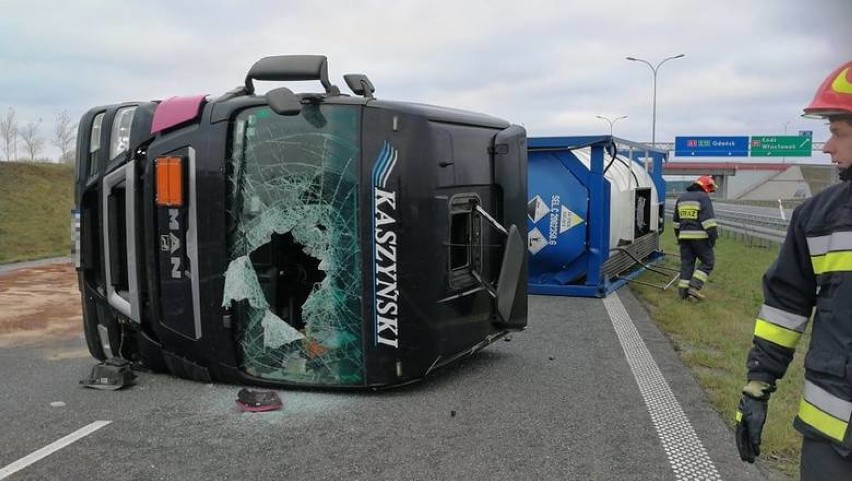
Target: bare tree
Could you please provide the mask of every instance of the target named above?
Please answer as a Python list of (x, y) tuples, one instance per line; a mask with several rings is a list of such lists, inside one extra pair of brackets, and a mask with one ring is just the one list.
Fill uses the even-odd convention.
[(45, 140), (38, 136), (39, 130), (39, 126), (43, 120), (40, 118), (36, 121), (29, 121), (20, 131), (20, 138), (24, 143), (28, 154), (31, 161), (35, 161), (36, 156), (41, 150)]
[(17, 157), (17, 151), (18, 125), (15, 110), (11, 106), (4, 117), (0, 118), (0, 145), (3, 149), (6, 159), (10, 161)]
[(70, 163), (74, 161), (72, 147), (75, 141), (77, 125), (73, 123), (66, 109), (57, 115), (56, 119), (54, 135), (52, 142), (60, 151), (59, 162), (64, 163)]

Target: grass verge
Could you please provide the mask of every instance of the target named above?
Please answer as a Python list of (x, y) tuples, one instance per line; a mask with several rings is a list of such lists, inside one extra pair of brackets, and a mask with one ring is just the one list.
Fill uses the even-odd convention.
[[(732, 428), (734, 423), (734, 415), (746, 377), (745, 360), (751, 345), (755, 316), (763, 301), (761, 280), (763, 274), (777, 256), (779, 247), (770, 245), (756, 246), (743, 241), (722, 236), (715, 248), (716, 266), (704, 290), (707, 298), (704, 302), (696, 303), (678, 300), (676, 285), (666, 291), (639, 284), (631, 284), (631, 289), (643, 303), (660, 329), (666, 333), (683, 362), (688, 366), (709, 397), (714, 407)], [(810, 336), (809, 328), (800, 343), (795, 357), (784, 379), (778, 381), (778, 390), (770, 399), (768, 418), (764, 429), (761, 458), (770, 466), (790, 475), (798, 473), (801, 436), (792, 428), (792, 420), (798, 409), (803, 379), (803, 360)], [(661, 265), (679, 269), (678, 249), (669, 224), (661, 241), (662, 249), (668, 254)], [(639, 279), (648, 282), (661, 283), (661, 275), (646, 271)]]
[(69, 255), (71, 251), (71, 210), (73, 206), (73, 166), (67, 165), (36, 163), (0, 162), (0, 263), (5, 263), (49, 257)]

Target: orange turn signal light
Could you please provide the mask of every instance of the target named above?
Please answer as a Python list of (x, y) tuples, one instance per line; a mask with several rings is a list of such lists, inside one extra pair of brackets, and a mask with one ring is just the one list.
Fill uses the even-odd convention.
[(155, 158), (156, 190), (156, 205), (166, 207), (177, 207), (182, 206), (183, 202), (182, 161), (181, 157), (167, 156), (164, 156)]

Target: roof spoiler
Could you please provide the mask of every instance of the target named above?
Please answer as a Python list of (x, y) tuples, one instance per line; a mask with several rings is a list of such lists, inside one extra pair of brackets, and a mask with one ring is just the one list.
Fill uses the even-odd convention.
[(253, 94), (255, 90), (253, 80), (268, 81), (294, 81), (319, 80), (323, 86), (327, 94), (337, 95), (340, 93), (339, 88), (331, 84), (328, 77), (327, 57), (319, 55), (283, 55), (265, 57), (259, 60), (252, 66), (247, 74), (245, 81), (246, 93)]

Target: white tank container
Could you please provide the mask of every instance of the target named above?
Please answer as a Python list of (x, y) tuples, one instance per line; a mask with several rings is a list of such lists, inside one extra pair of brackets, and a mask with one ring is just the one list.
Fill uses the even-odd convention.
[[(604, 168), (610, 165), (605, 174), (605, 178), (610, 184), (610, 249), (634, 241), (634, 226), (638, 215), (636, 205), (637, 190), (650, 189), (651, 193), (650, 198), (651, 205), (649, 219), (642, 219), (650, 225), (650, 231), (659, 231), (659, 203), (655, 185), (650, 175), (641, 164), (618, 154), (610, 166), (612, 158), (605, 153)], [(571, 151), (575, 156), (587, 169), (591, 169), (591, 148), (583, 148)]]

